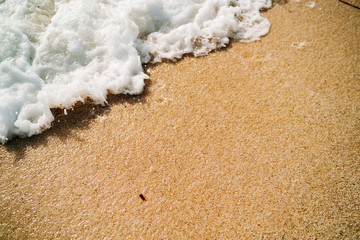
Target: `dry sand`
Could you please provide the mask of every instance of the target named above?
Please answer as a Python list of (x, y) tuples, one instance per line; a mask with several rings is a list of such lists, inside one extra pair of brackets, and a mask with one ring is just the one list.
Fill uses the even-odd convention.
[[(265, 13), (272, 24), (271, 32), (260, 41), (249, 43), (234, 43), (228, 48), (201, 58), (187, 57), (176, 64), (165, 63), (150, 67), (151, 77), (144, 95), (136, 97), (112, 96), (107, 107), (83, 105), (65, 116), (58, 113), (57, 122), (51, 130), (28, 139), (18, 139), (0, 147), (0, 239), (124, 239), (257, 239), (360, 239), (360, 59), (360, 11), (336, 0), (316, 0), (314, 8), (308, 0), (292, 1), (286, 4), (279, 4)], [(143, 194), (145, 201), (138, 194)]]

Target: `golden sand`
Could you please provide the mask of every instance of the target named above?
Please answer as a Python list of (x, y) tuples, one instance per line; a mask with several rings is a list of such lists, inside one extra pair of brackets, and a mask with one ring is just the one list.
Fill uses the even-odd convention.
[(337, 0), (293, 1), (286, 4), (279, 4), (265, 13), (272, 24), (271, 32), (260, 41), (249, 43), (233, 43), (231, 47), (202, 58), (187, 57), (176, 64), (164, 63), (151, 67), (151, 78), (143, 95), (135, 97), (112, 96), (106, 107), (86, 105), (69, 112), (67, 116), (60, 114), (53, 128), (40, 135), (27, 139), (16, 139), (0, 147), (0, 239), (106, 239), (209, 239), (360, 239), (360, 77), (360, 11)]

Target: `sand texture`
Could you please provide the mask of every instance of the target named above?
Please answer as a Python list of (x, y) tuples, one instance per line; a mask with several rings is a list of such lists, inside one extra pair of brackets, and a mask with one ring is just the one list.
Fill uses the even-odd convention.
[[(360, 239), (360, 10), (336, 0), (292, 1), (280, 1), (271, 9), (264, 13), (272, 24), (271, 31), (260, 41), (249, 43), (233, 43), (230, 47), (201, 58), (187, 57), (177, 63), (164, 63), (149, 67), (151, 78), (143, 95), (134, 97), (110, 96), (108, 106), (82, 105), (65, 115), (60, 111), (56, 111), (57, 119), (52, 129), (31, 138), (13, 140), (0, 148), (0, 239), (106, 239), (213, 239)], [(141, 193), (146, 201), (139, 198)]]

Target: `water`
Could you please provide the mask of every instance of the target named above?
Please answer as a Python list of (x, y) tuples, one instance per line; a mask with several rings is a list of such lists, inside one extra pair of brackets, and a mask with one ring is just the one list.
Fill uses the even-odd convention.
[(142, 63), (158, 62), (164, 59), (177, 59), (188, 53), (192, 53), (196, 56), (202, 56), (212, 50), (226, 46), (231, 38), (240, 41), (255, 41), (268, 32), (270, 24), (258, 10), (271, 7), (271, 0), (96, 0), (0, 0), (0, 142), (4, 143), (15, 136), (25, 137), (40, 133), (50, 127), (54, 118), (50, 110), (52, 108), (70, 108), (77, 102), (88, 98), (99, 104), (106, 104), (106, 94), (138, 94), (142, 92), (147, 75), (143, 72)]

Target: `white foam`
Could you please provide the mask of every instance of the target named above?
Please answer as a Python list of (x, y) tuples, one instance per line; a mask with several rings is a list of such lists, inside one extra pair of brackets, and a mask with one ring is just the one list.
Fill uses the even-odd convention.
[(0, 0), (0, 142), (5, 142), (15, 136), (24, 137), (39, 133), (50, 126), (53, 119), (50, 108), (71, 108), (76, 102), (91, 99), (98, 104), (104, 104), (108, 93), (121, 94), (138, 94), (142, 92), (146, 76), (141, 65), (150, 61), (157, 62), (163, 59), (175, 59), (189, 53), (199, 56), (226, 45), (231, 38), (241, 41), (253, 41), (268, 32), (270, 24), (260, 13), (258, 9), (271, 7), (271, 0), (106, 0), (56, 0), (52, 1), (32, 0)]

